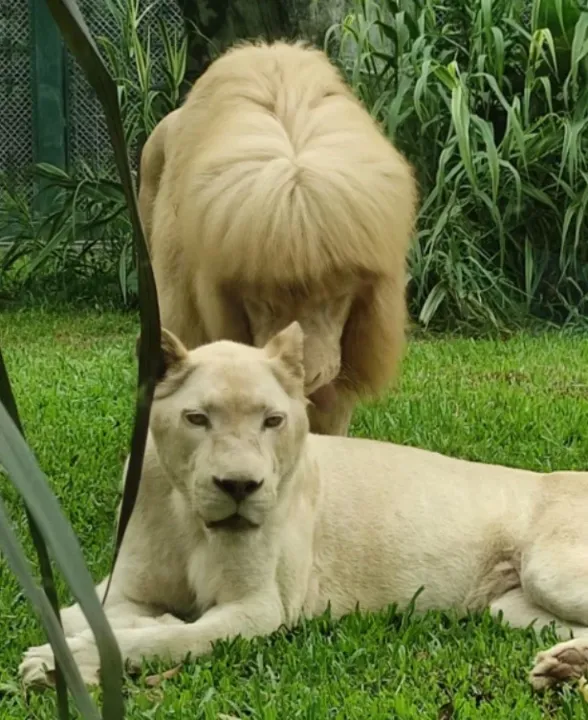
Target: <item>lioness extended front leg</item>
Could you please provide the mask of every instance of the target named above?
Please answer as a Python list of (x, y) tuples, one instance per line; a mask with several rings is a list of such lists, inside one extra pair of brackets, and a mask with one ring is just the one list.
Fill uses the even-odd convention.
[[(117, 587), (113, 586), (107, 598), (104, 609), (110, 625), (116, 634), (118, 630), (134, 630), (141, 632), (152, 625), (185, 625), (182, 621), (170, 614), (161, 614), (161, 610), (149, 605), (135, 602), (124, 595)], [(98, 681), (97, 669), (99, 662), (93, 634), (88, 622), (78, 603), (60, 610), (63, 630), (83, 678), (89, 685)], [(51, 645), (47, 643), (43, 645), (30, 647), (25, 653), (19, 668), (19, 672), (25, 685), (53, 685), (54, 658)], [(95, 588), (99, 599), (102, 601), (107, 582), (107, 578)], [(85, 651), (89, 646), (90, 652)]]
[[(104, 608), (110, 624), (113, 629), (122, 628), (126, 629), (144, 627), (155, 622), (172, 622), (173, 615), (161, 615), (161, 611), (147, 604), (135, 602), (122, 593), (114, 583), (109, 592)], [(60, 613), (64, 634), (69, 638), (80, 634), (89, 629), (89, 624), (78, 603), (61, 609)], [(107, 584), (107, 578), (95, 587), (98, 598), (102, 602)]]
[[(124, 662), (132, 668), (138, 669), (142, 661), (157, 658), (174, 663), (182, 662), (188, 655), (195, 657), (210, 653), (214, 642), (239, 636), (246, 638), (268, 634), (278, 629), (282, 621), (281, 605), (277, 592), (269, 594), (256, 594), (242, 600), (214, 607), (193, 623), (158, 623), (158, 618), (153, 618), (153, 624), (143, 627), (115, 628), (115, 635)], [(87, 630), (67, 640), (69, 647), (86, 683), (90, 685), (99, 683), (99, 657), (92, 630)], [(26, 654), (20, 670), (25, 685), (51, 685), (54, 659), (50, 644), (31, 649)]]

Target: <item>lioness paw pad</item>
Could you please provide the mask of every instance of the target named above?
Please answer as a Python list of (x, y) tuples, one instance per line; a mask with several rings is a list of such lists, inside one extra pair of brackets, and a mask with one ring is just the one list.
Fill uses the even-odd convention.
[(564, 681), (581, 678), (588, 667), (588, 638), (577, 638), (555, 645), (547, 651), (539, 652), (536, 657), (534, 666), (529, 677), (531, 684), (535, 690), (543, 690)]
[[(19, 675), (25, 688), (46, 688), (55, 686), (55, 659), (50, 643), (41, 646), (31, 647), (25, 653), (19, 667)], [(93, 642), (79, 636), (68, 639), (68, 645), (81, 675), (83, 681), (86, 685), (91, 686), (99, 684), (99, 658), (96, 647)]]

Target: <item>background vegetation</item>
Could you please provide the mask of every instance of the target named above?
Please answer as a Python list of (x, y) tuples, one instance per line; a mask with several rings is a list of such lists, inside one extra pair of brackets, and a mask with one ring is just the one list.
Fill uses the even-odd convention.
[(503, 324), (526, 315), (565, 323), (586, 318), (588, 282), (587, 202), (588, 114), (588, 13), (581, 13), (572, 0), (452, 0), (446, 3), (416, 0), (408, 2), (363, 0), (343, 23), (341, 57), (354, 89), (417, 168), (423, 200), (415, 246), (411, 258), (411, 304), (413, 312), (425, 325), (434, 319), (447, 324), (460, 320), (474, 325)]
[[(413, 316), (424, 326), (504, 329), (535, 320), (578, 327), (586, 322), (588, 278), (586, 267), (588, 17), (570, 0), (452, 0), (451, 5), (425, 0), (356, 0), (342, 23), (331, 28), (323, 42), (365, 104), (416, 167), (423, 202), (410, 263), (409, 299)], [(195, 717), (218, 718), (221, 711), (251, 717), (436, 717), (587, 717), (587, 706), (574, 686), (536, 698), (524, 681), (538, 641), (530, 632), (509, 631), (480, 615), (460, 622), (450, 614), (432, 613), (418, 620), (392, 611), (378, 615), (352, 616), (335, 625), (326, 617), (265, 641), (226, 643), (161, 693), (161, 689), (129, 688), (128, 717), (167, 717), (188, 706)], [(353, 434), (411, 444), (473, 459), (547, 470), (584, 468), (586, 343), (565, 335), (519, 336), (507, 343), (452, 340), (412, 343), (400, 395), (361, 409), (354, 419)], [(131, 422), (132, 347), (135, 334), (124, 315), (78, 313), (7, 312), (0, 319), (0, 335), (31, 442), (86, 549), (94, 577), (104, 574), (121, 463)], [(10, 247), (0, 258), (0, 302), (53, 304), (56, 299), (116, 308), (136, 307), (137, 276), (125, 196), (113, 168), (81, 164), (66, 171), (46, 165), (35, 168), (45, 193), (52, 193), (51, 209), (43, 215), (14, 188), (0, 197), (0, 228)], [(159, 119), (179, 104), (187, 65), (187, 39), (159, 25), (156, 39), (165, 49), (156, 85), (150, 48), (155, 34), (144, 31), (144, 18), (155, 6), (141, 0), (103, 0), (122, 28), (122, 43), (98, 40), (117, 83), (127, 145), (135, 155)], [(30, 623), (24, 597), (4, 562), (0, 566), (0, 609), (11, 622), (0, 668), (0, 709), (12, 717), (52, 717), (55, 697), (25, 698), (13, 681), (19, 654), (26, 645), (45, 640)], [(17, 494), (6, 483), (1, 494), (19, 520)], [(208, 61), (219, 49), (211, 42)]]
[[(328, 31), (324, 45), (343, 69), (356, 93), (417, 168), (422, 204), (411, 260), (410, 304), (413, 317), (425, 325), (452, 327), (458, 324), (477, 329), (509, 326), (532, 318), (559, 323), (584, 323), (588, 313), (588, 253), (586, 208), (588, 203), (588, 15), (571, 0), (356, 0), (345, 20)], [(50, 297), (121, 306), (134, 304), (136, 284), (130, 241), (130, 227), (121, 190), (110, 168), (77, 167), (70, 174), (45, 165), (36, 170), (57, 193), (51, 214), (39, 217), (18, 194), (0, 199), (0, 223), (11, 227), (11, 247), (0, 262), (0, 297), (30, 300)], [(164, 82), (154, 89), (150, 34), (142, 32), (142, 20), (152, 9), (144, 0), (107, 0), (106, 10), (115, 14), (124, 30), (122, 45), (100, 40), (118, 84), (129, 146), (138, 149), (157, 121), (179, 104), (187, 60), (186, 37), (173, 36), (160, 24), (158, 41), (165, 43)]]
[[(39, 181), (38, 195), (53, 194), (49, 212), (40, 212), (35, 197), (32, 202), (17, 189), (0, 194), (0, 225), (2, 239), (10, 243), (4, 255), (0, 251), (0, 301), (41, 302), (72, 301), (116, 307), (136, 306), (137, 278), (132, 241), (132, 230), (123, 191), (113, 162), (111, 166), (98, 168), (82, 163), (68, 171), (46, 164), (35, 166), (34, 171)], [(112, 13), (121, 29), (121, 43), (114, 43), (106, 37), (96, 37), (97, 44), (118, 87), (120, 107), (129, 154), (137, 161), (143, 143), (158, 121), (178, 105), (186, 65), (187, 39), (158, 22), (156, 32), (144, 31), (148, 14), (156, 12), (156, 4), (141, 0), (103, 0), (105, 12)], [(155, 68), (150, 49), (155, 42), (164, 48), (163, 58)], [(163, 79), (155, 84), (154, 74)]]

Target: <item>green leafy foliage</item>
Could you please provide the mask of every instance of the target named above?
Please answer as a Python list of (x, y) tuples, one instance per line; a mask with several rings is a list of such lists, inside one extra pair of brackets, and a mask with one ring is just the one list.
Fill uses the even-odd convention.
[(137, 296), (137, 277), (133, 254), (132, 231), (125, 198), (120, 182), (112, 179), (112, 170), (97, 172), (87, 165), (81, 165), (73, 175), (51, 165), (39, 164), (35, 170), (44, 182), (43, 192), (53, 192), (50, 210), (43, 214), (33, 211), (17, 197), (6, 194), (5, 214), (21, 212), (13, 224), (15, 232), (8, 250), (0, 260), (0, 277), (9, 283), (8, 292), (18, 290), (21, 296), (51, 293), (55, 299), (67, 299), (71, 297), (97, 297), (106, 300), (120, 291), (124, 304), (130, 304)]
[[(109, 69), (117, 84), (121, 114), (124, 122), (126, 142), (131, 151), (138, 151), (159, 120), (177, 107), (180, 101), (180, 87), (184, 77), (187, 55), (187, 39), (184, 33), (173, 31), (159, 19), (155, 38), (150, 31), (142, 29), (148, 16), (157, 12), (157, 5), (140, 0), (104, 0), (106, 9), (116, 20), (121, 29), (120, 43), (105, 37), (98, 38), (98, 46), (106, 57)], [(164, 50), (164, 60), (155, 68), (151, 48), (153, 41), (160, 43)], [(155, 69), (162, 78), (162, 82), (156, 83), (154, 77)]]
[(354, 89), (386, 131), (416, 166), (422, 200), (417, 236), (411, 259), (410, 299), (413, 313), (425, 326), (433, 322), (502, 326), (529, 314), (560, 322), (576, 321), (588, 313), (588, 254), (586, 209), (588, 202), (588, 13), (581, 13), (571, 0), (452, 0), (451, 4), (425, 0), (357, 1), (341, 27), (340, 61)]

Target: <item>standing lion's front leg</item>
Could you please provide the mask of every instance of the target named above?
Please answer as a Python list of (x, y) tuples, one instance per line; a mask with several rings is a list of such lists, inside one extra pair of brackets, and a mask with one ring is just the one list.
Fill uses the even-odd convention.
[(338, 387), (335, 380), (331, 391), (332, 397), (329, 397), (327, 402), (322, 403), (321, 390), (310, 397), (311, 403), (308, 407), (308, 413), (311, 433), (334, 436), (347, 436), (357, 400), (351, 393)]

